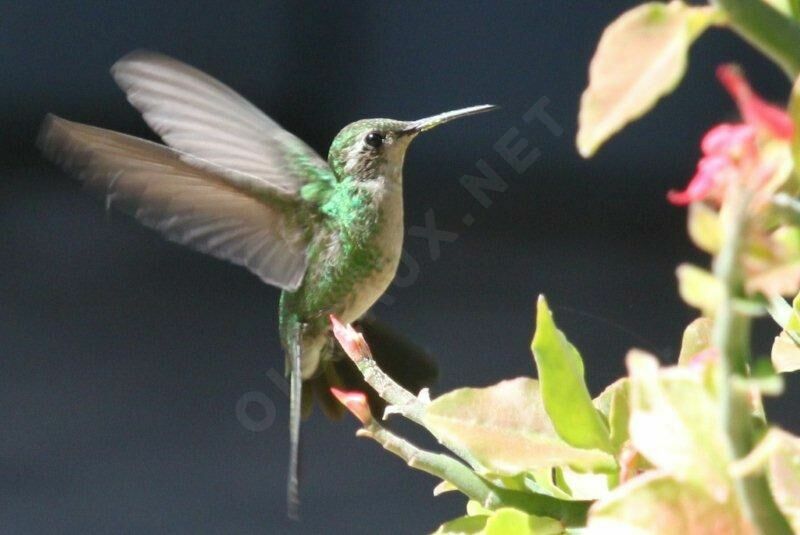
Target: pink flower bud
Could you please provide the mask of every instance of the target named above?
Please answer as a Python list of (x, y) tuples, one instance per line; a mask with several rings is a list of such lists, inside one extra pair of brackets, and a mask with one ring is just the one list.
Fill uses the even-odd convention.
[(356, 363), (365, 358), (371, 358), (371, 352), (362, 334), (357, 332), (350, 324), (346, 325), (342, 324), (332, 313), (329, 317), (331, 322), (334, 335), (338, 342), (349, 357)]
[(355, 416), (365, 425), (369, 424), (372, 419), (372, 415), (368, 405), (366, 396), (364, 393), (356, 391), (345, 391), (331, 386), (330, 391), (337, 399), (341, 403)]

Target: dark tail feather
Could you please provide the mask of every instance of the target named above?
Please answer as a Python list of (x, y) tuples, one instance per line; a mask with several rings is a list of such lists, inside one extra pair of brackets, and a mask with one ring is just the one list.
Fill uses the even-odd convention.
[(299, 452), (300, 430), (302, 403), (302, 380), (300, 370), (300, 347), (299, 334), (291, 344), (288, 357), (290, 368), (290, 414), (289, 418), (290, 444), (290, 455), (287, 488), (287, 504), (288, 516), (295, 520), (299, 518)]
[[(362, 332), (373, 353), (375, 360), (382, 370), (408, 390), (416, 394), (423, 388), (432, 385), (437, 376), (437, 367), (431, 355), (423, 349), (387, 326), (372, 318), (364, 318), (355, 323), (355, 328)], [(374, 414), (382, 414), (386, 404), (364, 380), (354, 365), (336, 343), (334, 359), (324, 364), (324, 372), (305, 382), (308, 390), (313, 391), (326, 415), (333, 418), (340, 418), (345, 408), (330, 394), (329, 387), (334, 386), (345, 389), (362, 391), (366, 393), (371, 408)], [(310, 412), (310, 406), (304, 406), (304, 412)]]

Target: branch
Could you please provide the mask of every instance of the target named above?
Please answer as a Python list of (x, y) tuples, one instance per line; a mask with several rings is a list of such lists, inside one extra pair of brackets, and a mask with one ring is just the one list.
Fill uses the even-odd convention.
[(344, 325), (332, 314), (330, 318), (334, 334), (343, 349), (350, 359), (354, 362), (366, 381), (389, 405), (386, 410), (387, 415), (394, 412), (398, 413), (420, 425), (424, 425), (422, 419), (425, 408), (429, 401), (424, 389), (418, 397), (405, 389), (379, 368), (362, 334), (357, 332), (351, 325)]
[(371, 438), (380, 444), (388, 451), (403, 459), (410, 467), (423, 471), (449, 483), (469, 498), (478, 502), (484, 507), (491, 510), (503, 507), (513, 507), (532, 515), (545, 516), (559, 520), (566, 526), (584, 526), (591, 501), (567, 501), (548, 496), (505, 489), (495, 486), (479, 476), (468, 467), (455, 459), (446, 455), (423, 450), (381, 426), (371, 415), (364, 394), (356, 392), (346, 392), (333, 388), (332, 393), (363, 423), (363, 428), (356, 432), (358, 436)]
[[(734, 460), (745, 457), (752, 449), (755, 441), (751, 413), (746, 391), (734, 387), (734, 382), (747, 376), (747, 365), (750, 349), (750, 319), (735, 311), (735, 301), (744, 298), (740, 260), (740, 252), (746, 225), (746, 216), (749, 197), (742, 189), (732, 187), (727, 201), (730, 209), (724, 212), (723, 245), (714, 262), (714, 275), (721, 283), (723, 294), (714, 319), (713, 341), (720, 353), (720, 363), (718, 380), (721, 416), (728, 440), (729, 450)], [(735, 490), (749, 518), (760, 528), (761, 532), (770, 534), (791, 533), (791, 529), (772, 498), (765, 475), (735, 479)]]
[[(417, 396), (408, 391), (396, 382), (379, 367), (373, 358), (370, 350), (362, 334), (357, 332), (351, 325), (344, 325), (332, 314), (330, 318), (335, 336), (348, 357), (354, 362), (368, 384), (389, 404), (385, 411), (384, 418), (393, 413), (398, 413), (421, 426), (426, 427), (423, 419), (426, 407), (430, 402), (426, 388)], [(481, 466), (470, 452), (446, 440), (438, 441), (474, 468)]]

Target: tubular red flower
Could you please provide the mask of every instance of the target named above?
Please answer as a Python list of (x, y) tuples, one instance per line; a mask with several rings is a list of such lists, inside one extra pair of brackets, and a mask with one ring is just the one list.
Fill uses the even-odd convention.
[(747, 144), (754, 143), (756, 139), (756, 131), (751, 125), (745, 124), (737, 124), (723, 123), (714, 127), (705, 134), (701, 142), (701, 149), (705, 155), (713, 155), (726, 154), (740, 149)]
[(782, 139), (791, 139), (793, 132), (793, 123), (787, 113), (782, 109), (766, 102), (755, 93), (736, 65), (726, 64), (717, 67), (717, 77), (735, 101), (745, 122), (759, 128), (766, 130), (775, 137)]
[(696, 174), (693, 177), (684, 191), (670, 190), (667, 195), (668, 201), (675, 205), (682, 206), (688, 205), (693, 202), (702, 200), (708, 197), (713, 191), (717, 185), (719, 178), (723, 176), (724, 171), (731, 166), (730, 160), (725, 156), (712, 155), (702, 158), (698, 163)]
[(698, 163), (696, 172), (684, 191), (670, 190), (667, 195), (668, 201), (681, 206), (704, 200), (712, 200), (718, 202), (722, 200), (727, 183), (738, 179), (747, 181), (750, 187), (757, 188), (767, 182), (769, 178), (765, 173), (774, 171), (774, 165), (762, 166), (760, 144), (770, 140), (787, 141), (793, 136), (793, 124), (788, 114), (780, 108), (767, 103), (755, 93), (735, 65), (721, 65), (717, 70), (717, 77), (736, 102), (744, 122), (735, 124), (723, 123), (715, 126), (706, 133), (701, 142), (703, 156)]

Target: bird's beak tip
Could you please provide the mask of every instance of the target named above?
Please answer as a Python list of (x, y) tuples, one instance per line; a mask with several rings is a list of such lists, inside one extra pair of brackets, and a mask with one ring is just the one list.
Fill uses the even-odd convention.
[(412, 122), (408, 128), (407, 132), (411, 134), (417, 134), (426, 131), (453, 120), (494, 110), (500, 107), (490, 104), (484, 104), (450, 111), (439, 114)]

